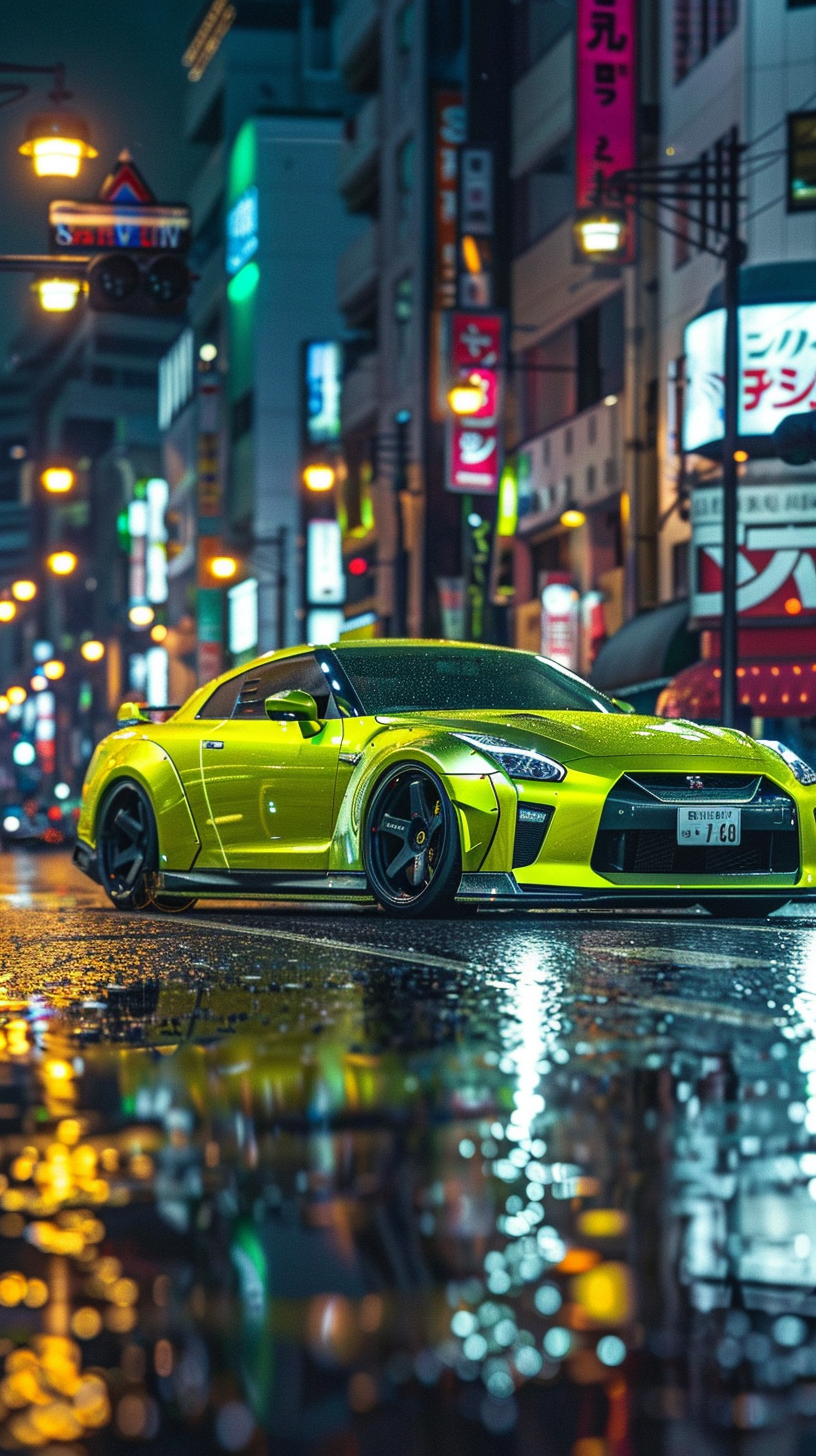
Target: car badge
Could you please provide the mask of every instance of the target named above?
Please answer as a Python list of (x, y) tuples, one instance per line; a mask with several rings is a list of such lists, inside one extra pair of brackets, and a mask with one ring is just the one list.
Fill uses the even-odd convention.
[(689, 789), (697, 791), (703, 790), (705, 786), (702, 778), (698, 775), (688, 775), (686, 779)]

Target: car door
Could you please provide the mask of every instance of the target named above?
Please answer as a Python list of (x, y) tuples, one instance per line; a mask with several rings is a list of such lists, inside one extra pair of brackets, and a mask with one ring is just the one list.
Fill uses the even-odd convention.
[[(343, 727), (330, 687), (312, 652), (246, 671), (231, 718), (202, 743), (203, 784), (212, 822), (229, 868), (246, 870), (315, 871), (327, 869), (333, 826), (333, 801)], [(295, 721), (270, 721), (265, 712), (265, 699), (272, 694), (293, 690), (305, 691), (315, 698), (322, 727), (315, 735)]]

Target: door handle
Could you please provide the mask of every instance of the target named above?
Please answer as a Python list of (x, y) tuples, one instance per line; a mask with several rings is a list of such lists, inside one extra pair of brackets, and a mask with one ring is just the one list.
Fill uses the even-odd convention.
[(224, 742), (216, 740), (204, 740), (202, 746), (204, 749), (219, 750), (224, 748)]

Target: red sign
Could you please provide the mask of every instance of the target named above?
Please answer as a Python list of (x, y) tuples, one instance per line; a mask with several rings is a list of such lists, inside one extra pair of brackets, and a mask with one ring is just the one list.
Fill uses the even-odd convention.
[[(598, 174), (607, 179), (617, 171), (634, 168), (637, 158), (636, 38), (636, 0), (577, 0), (576, 43), (576, 210), (581, 211), (595, 206)], [(631, 227), (627, 244), (632, 257), (633, 239)]]
[(451, 338), (451, 376), (477, 384), (480, 390), (481, 402), (468, 417), (450, 420), (448, 428), (448, 460), (447, 489), (456, 493), (497, 494), (501, 464), (499, 425), (501, 410), (503, 350), (503, 315), (458, 312), (453, 315)]
[(494, 494), (498, 492), (500, 456), (498, 427), (494, 424), (482, 426), (457, 419), (452, 424), (449, 437), (449, 455), (448, 488), (451, 492), (482, 494)]
[(456, 300), (457, 252), (457, 193), (458, 151), (465, 137), (465, 115), (461, 93), (457, 91), (443, 91), (436, 94), (434, 106), (434, 198), (435, 223), (434, 308), (442, 310), (454, 308)]
[(451, 357), (454, 371), (459, 374), (466, 374), (471, 369), (481, 366), (497, 370), (502, 364), (503, 316), (499, 314), (456, 312), (453, 321)]
[[(739, 492), (739, 529), (737, 575), (737, 608), (741, 618), (772, 619), (812, 625), (816, 612), (816, 489), (811, 485), (741, 486)], [(693, 572), (691, 607), (693, 618), (704, 621), (717, 618), (722, 613), (722, 491), (720, 487), (697, 488), (692, 495)]]

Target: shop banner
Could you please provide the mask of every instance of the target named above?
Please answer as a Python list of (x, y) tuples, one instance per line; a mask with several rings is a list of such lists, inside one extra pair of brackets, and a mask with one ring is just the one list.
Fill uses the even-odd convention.
[[(579, 213), (596, 205), (598, 177), (608, 178), (618, 171), (634, 168), (637, 157), (636, 0), (577, 0), (576, 39), (576, 209)], [(634, 255), (634, 230), (631, 225), (627, 231), (626, 257), (630, 262)]]
[[(816, 616), (816, 484), (783, 486), (741, 486), (739, 493), (737, 604), (740, 617), (812, 624)], [(692, 616), (697, 620), (717, 619), (722, 613), (722, 488), (695, 489), (692, 496)]]

